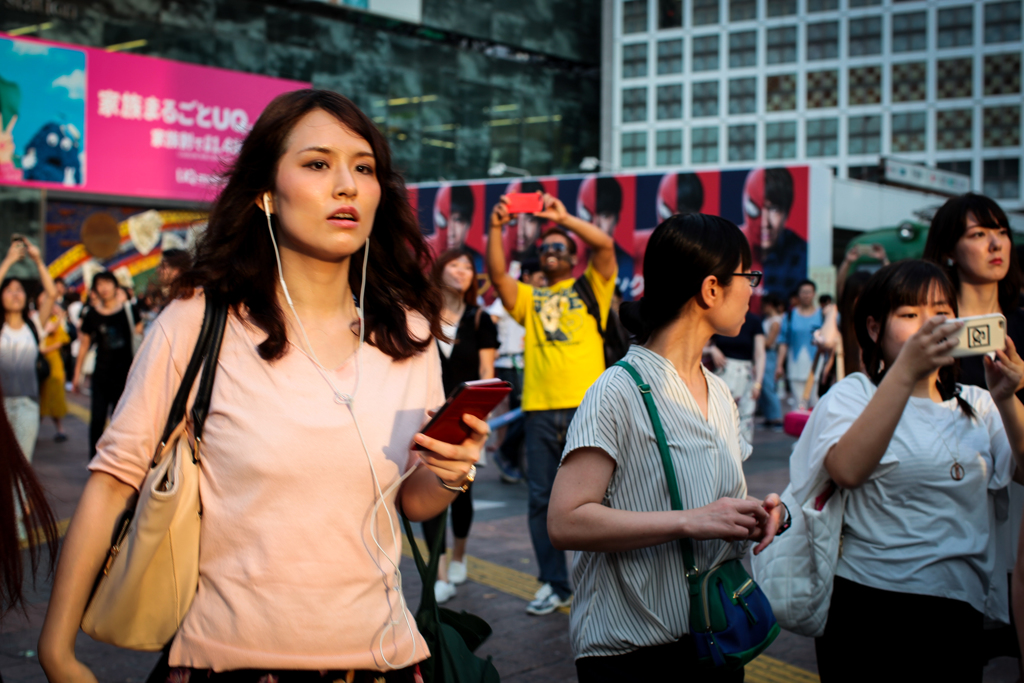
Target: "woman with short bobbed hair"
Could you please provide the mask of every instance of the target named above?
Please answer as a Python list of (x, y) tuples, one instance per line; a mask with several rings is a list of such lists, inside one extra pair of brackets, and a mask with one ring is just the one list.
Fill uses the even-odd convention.
[(570, 632), (580, 681), (660, 679), (667, 670), (691, 681), (743, 681), (743, 671), (698, 670), (696, 646), (690, 634), (690, 597), (679, 539), (692, 538), (697, 566), (703, 571), (722, 562), (744, 556), (750, 541), (759, 541), (758, 551), (770, 543), (786, 516), (776, 493), (761, 501), (748, 496), (742, 465), (753, 449), (740, 435), (740, 416), (727, 384), (702, 365), (702, 351), (713, 335), (736, 336), (743, 325), (753, 290), (762, 274), (750, 271), (751, 253), (743, 233), (732, 223), (715, 215), (691, 214), (671, 217), (654, 229), (644, 259), (645, 291), (641, 301), (622, 304), (622, 320), (637, 340), (624, 358), (648, 384), (664, 427), (685, 510), (672, 511), (669, 487), (650, 418), (635, 381), (624, 367), (614, 366), (605, 371), (587, 393), (570, 426), (561, 466), (554, 483), (548, 518), (549, 533), (556, 548), (574, 550), (573, 577), (576, 590), (570, 614)]
[[(198, 484), (202, 506), (198, 591), (152, 681), (376, 681), (413, 683), (420, 663), (430, 655), (401, 591), (399, 509), (413, 522), (440, 514), (470, 480), (487, 432), (487, 423), (465, 416), (473, 435), (458, 445), (439, 443), (419, 433), (429, 410), (444, 403), (436, 338), (441, 336), (441, 294), (423, 273), (430, 257), (386, 141), (373, 122), (346, 97), (324, 90), (300, 90), (275, 97), (256, 122), (214, 206), (193, 265), (174, 282), (174, 301), (160, 314), (137, 356), (123, 398), (91, 464), (91, 473), (64, 544), (38, 651), (50, 682), (96, 680), (74, 654), (75, 637), (94, 581), (106, 557), (114, 523), (144, 479), (182, 375), (196, 344), (208, 296), (230, 305), (204, 432)], [(411, 452), (413, 442), (427, 450)]]

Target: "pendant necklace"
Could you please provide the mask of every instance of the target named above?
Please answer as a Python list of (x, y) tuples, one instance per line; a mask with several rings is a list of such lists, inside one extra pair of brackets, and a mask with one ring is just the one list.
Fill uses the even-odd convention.
[[(957, 447), (955, 452), (949, 447), (948, 443), (941, 430), (936, 430), (939, 439), (952, 457), (953, 463), (950, 469), (950, 476), (955, 481), (961, 481), (965, 476), (965, 468), (959, 462), (957, 455), (960, 451), (960, 439), (955, 427), (956, 417), (955, 413), (953, 417), (952, 425)], [(935, 428), (935, 424), (931, 418), (911, 402), (911, 405)]]

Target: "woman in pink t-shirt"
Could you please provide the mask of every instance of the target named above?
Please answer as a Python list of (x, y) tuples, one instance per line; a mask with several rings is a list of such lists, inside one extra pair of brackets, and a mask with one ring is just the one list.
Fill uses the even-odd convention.
[[(386, 141), (371, 121), (350, 100), (329, 91), (304, 90), (281, 95), (268, 105), (249, 135), (212, 210), (192, 268), (176, 282), (175, 299), (156, 320), (134, 363), (124, 395), (90, 465), (92, 472), (65, 541), (39, 648), (41, 663), (51, 681), (96, 681), (90, 670), (75, 658), (74, 641), (93, 581), (105, 558), (114, 522), (142, 481), (201, 327), (205, 292), (214, 292), (232, 305), (219, 358), (200, 464), (200, 493), (203, 507), (198, 591), (155, 680), (213, 679), (229, 671), (233, 681), (256, 681), (268, 675), (282, 681), (330, 676), (326, 679), (414, 681), (417, 663), (430, 655), (401, 594), (399, 509), (413, 521), (429, 520), (454, 500), (453, 490), (470, 481), (488, 430), (485, 422), (465, 417), (475, 436), (458, 445), (442, 444), (418, 434), (430, 410), (443, 402), (439, 355), (441, 294), (423, 274), (428, 254)], [(427, 448), (417, 458), (410, 449), (414, 441)]]

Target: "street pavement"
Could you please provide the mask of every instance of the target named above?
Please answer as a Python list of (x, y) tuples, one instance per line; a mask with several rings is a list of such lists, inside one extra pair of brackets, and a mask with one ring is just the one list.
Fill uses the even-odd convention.
[[(536, 579), (538, 569), (530, 542), (526, 519), (527, 497), (525, 484), (509, 485), (501, 482), (495, 467), (482, 467), (473, 491), (475, 517), (469, 541), (469, 580), (445, 607), (472, 612), (486, 619), (495, 632), (477, 651), (482, 656), (491, 656), (504, 682), (562, 683), (576, 680), (568, 631), (568, 609), (540, 618), (525, 614), (525, 605), (539, 585)], [(53, 443), (53, 424), (43, 424), (34, 464), (60, 520), (67, 520), (72, 514), (88, 475), (86, 470), (87, 440), (87, 409), (77, 402), (72, 408), (77, 417), (68, 416), (65, 429), (70, 438), (63, 444)], [(0, 622), (0, 674), (7, 683), (41, 683), (46, 680), (36, 658), (36, 645), (50, 591), (50, 580), (40, 580), (36, 585), (26, 582), (29, 605), (25, 613), (11, 612)], [(809, 683), (817, 680), (813, 640), (784, 632), (767, 651), (747, 668), (746, 681), (753, 683)], [(145, 681), (157, 655), (123, 650), (95, 642), (80, 632), (77, 642), (77, 656), (95, 672), (101, 683), (131, 683)], [(786, 435), (757, 430), (753, 455), (745, 465), (750, 494), (761, 497), (771, 492), (781, 492), (788, 481), (788, 458), (794, 440)], [(986, 668), (984, 683), (1012, 683), (1017, 680), (1016, 660), (998, 659)], [(407, 600), (414, 612), (422, 591), (415, 566), (407, 552), (401, 566)]]

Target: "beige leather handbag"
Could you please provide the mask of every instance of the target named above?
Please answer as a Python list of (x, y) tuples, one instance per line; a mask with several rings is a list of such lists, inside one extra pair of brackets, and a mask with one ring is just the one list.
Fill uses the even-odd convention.
[[(215, 371), (227, 315), (227, 306), (217, 306), (207, 297), (205, 315), (198, 342), (172, 406), (166, 428), (134, 507), (128, 509), (116, 526), (112, 546), (82, 620), (81, 628), (94, 639), (124, 648), (148, 651), (160, 651), (173, 637), (191, 605), (197, 591), (201, 508), (199, 492), (199, 463), (202, 431), (209, 405)], [(201, 364), (203, 371), (190, 417), (185, 415), (189, 395)]]

